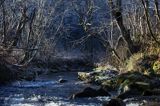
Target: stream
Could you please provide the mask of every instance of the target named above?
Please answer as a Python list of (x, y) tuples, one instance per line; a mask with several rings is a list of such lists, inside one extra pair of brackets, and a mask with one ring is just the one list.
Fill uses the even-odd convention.
[[(91, 87), (97, 89), (99, 88), (99, 86), (87, 84), (77, 79), (77, 72), (57, 72), (59, 73), (54, 73), (47, 75), (42, 75), (38, 77), (35, 81), (17, 81), (5, 86), (1, 86), (0, 89), (0, 106), (101, 106), (104, 101), (108, 101), (111, 99), (108, 97), (104, 97), (84, 98), (79, 98), (72, 100), (69, 99), (70, 96), (75, 93), (87, 87)], [(135, 103), (128, 103), (127, 106), (139, 106), (139, 104)], [(59, 83), (59, 79), (64, 79), (68, 81), (64, 83)]]
[[(40, 76), (34, 81), (17, 81), (10, 84), (9, 85), (0, 87), (0, 106), (89, 106), (100, 106), (103, 102), (104, 101), (109, 100), (108, 97), (103, 97), (87, 98), (83, 98), (72, 100), (69, 99), (69, 95), (70, 96), (74, 93), (79, 91), (85, 88), (86, 87), (90, 86), (94, 88), (98, 88), (98, 86), (94, 86), (89, 84), (85, 84), (85, 83), (78, 80), (77, 77), (77, 72), (58, 72), (60, 73), (55, 73), (48, 75), (44, 75)], [(62, 78), (67, 80), (67, 82), (65, 83), (59, 83), (59, 81), (58, 80)]]

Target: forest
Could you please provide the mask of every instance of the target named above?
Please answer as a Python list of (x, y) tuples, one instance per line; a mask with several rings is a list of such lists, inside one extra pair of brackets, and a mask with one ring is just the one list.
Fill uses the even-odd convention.
[(160, 0), (0, 0), (0, 106), (160, 106), (160, 23)]

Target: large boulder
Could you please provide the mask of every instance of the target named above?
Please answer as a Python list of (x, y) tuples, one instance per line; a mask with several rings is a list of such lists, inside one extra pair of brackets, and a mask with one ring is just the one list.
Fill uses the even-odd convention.
[(107, 91), (102, 88), (98, 89), (98, 90), (88, 87), (83, 90), (74, 94), (70, 97), (70, 99), (81, 98), (87, 97), (91, 97), (104, 96), (110, 96), (110, 95)]
[[(160, 83), (158, 82), (160, 82), (157, 78), (153, 77), (151, 77), (141, 74), (143, 73), (137, 72), (130, 72), (122, 74), (117, 77), (117, 84), (119, 88), (118, 91), (118, 98), (124, 99), (132, 97), (136, 97), (139, 96), (152, 94), (150, 90), (156, 88), (160, 87), (160, 85), (159, 87)], [(143, 93), (144, 91), (144, 95)]]
[(143, 73), (135, 72), (130, 72), (122, 74), (117, 77), (117, 84), (119, 87), (119, 94), (124, 93), (124, 92), (129, 90), (136, 89), (141, 91), (145, 91), (147, 89), (151, 89), (154, 81), (155, 80), (147, 76), (142, 74)]
[[(102, 85), (107, 85), (105, 86), (112, 85), (110, 82), (112, 82), (112, 79), (117, 78), (115, 77), (119, 74), (118, 71), (112, 70), (100, 70), (102, 71), (98, 70), (94, 70), (96, 71), (88, 72), (78, 72), (78, 78), (83, 81), (86, 81), (90, 83), (94, 83)], [(114, 80), (113, 81), (114, 83)]]

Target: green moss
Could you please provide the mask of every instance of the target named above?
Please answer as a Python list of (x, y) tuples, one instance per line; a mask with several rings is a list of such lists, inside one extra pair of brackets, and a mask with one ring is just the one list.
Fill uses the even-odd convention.
[(159, 70), (160, 72), (160, 61), (155, 61), (154, 65), (153, 63), (153, 69), (155, 73), (156, 71), (156, 74)]

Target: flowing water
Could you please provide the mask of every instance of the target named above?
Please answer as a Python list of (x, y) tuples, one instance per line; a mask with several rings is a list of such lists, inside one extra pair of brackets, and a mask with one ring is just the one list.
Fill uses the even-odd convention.
[[(105, 97), (85, 98), (79, 98), (72, 100), (69, 99), (70, 96), (75, 93), (87, 87), (91, 87), (96, 89), (100, 88), (98, 86), (94, 86), (80, 81), (77, 79), (77, 72), (62, 72), (58, 73), (53, 73), (49, 75), (43, 75), (39, 77), (34, 81), (17, 81), (5, 86), (1, 86), (0, 89), (0, 106), (101, 106), (104, 101), (109, 101), (110, 99), (109, 97)], [(144, 102), (145, 102), (143, 99), (141, 103), (137, 100), (135, 101), (137, 102), (132, 102), (136, 100), (134, 98), (133, 101), (127, 103), (127, 106), (138, 106)], [(62, 79), (60, 78), (65, 79), (68, 81), (65, 83), (59, 83), (59, 81), (57, 80)], [(159, 106), (159, 104), (157, 105), (152, 105), (155, 106)], [(149, 105), (144, 105), (147, 106), (151, 106)]]
[[(103, 101), (109, 100), (108, 97), (103, 97), (87, 98), (83, 98), (72, 100), (69, 99), (69, 96), (76, 92), (77, 92), (85, 88), (86, 87), (91, 86), (91, 85), (85, 83), (78, 80), (77, 77), (77, 73), (75, 72), (63, 72), (59, 73), (55, 73), (48, 75), (43, 75), (38, 78), (34, 81), (17, 81), (11, 84), (6, 86), (0, 87), (0, 106), (89, 106), (99, 106), (101, 105)], [(61, 78), (65, 79), (68, 81), (65, 83), (59, 83), (59, 81), (57, 81)], [(96, 86), (92, 86), (94, 88), (99, 88)]]

